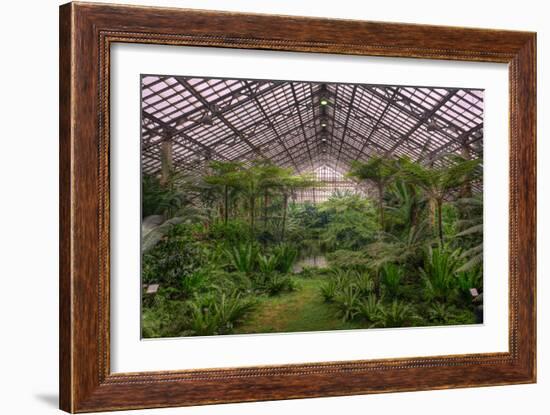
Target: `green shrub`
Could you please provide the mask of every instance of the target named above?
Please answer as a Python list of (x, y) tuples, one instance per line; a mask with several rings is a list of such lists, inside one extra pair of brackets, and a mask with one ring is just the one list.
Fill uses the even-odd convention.
[(214, 222), (210, 227), (208, 233), (208, 237), (213, 240), (222, 241), (230, 246), (236, 246), (241, 245), (244, 243), (249, 243), (249, 225), (244, 221), (233, 219), (235, 220), (230, 220), (226, 223), (219, 221)]
[(171, 337), (179, 335), (184, 332), (188, 322), (186, 314), (186, 307), (183, 301), (170, 300), (164, 296), (160, 295), (156, 295), (152, 300), (152, 305), (142, 308), (141, 327), (141, 333), (143, 338), (148, 338)]
[(157, 283), (168, 286), (177, 286), (185, 278), (189, 277), (206, 262), (207, 254), (207, 247), (202, 243), (197, 241), (193, 236), (193, 227), (186, 224), (179, 224), (172, 227), (165, 238), (161, 241), (151, 250), (142, 256), (142, 283)]
[(271, 296), (278, 295), (284, 292), (290, 292), (295, 291), (297, 287), (295, 281), (290, 277), (285, 275), (277, 274), (273, 274), (266, 279), (264, 287), (265, 291)]
[(335, 268), (348, 269), (352, 269), (360, 271), (364, 271), (369, 269), (370, 265), (370, 261), (364, 253), (360, 251), (342, 250), (338, 250), (327, 254), (327, 259), (331, 267)]

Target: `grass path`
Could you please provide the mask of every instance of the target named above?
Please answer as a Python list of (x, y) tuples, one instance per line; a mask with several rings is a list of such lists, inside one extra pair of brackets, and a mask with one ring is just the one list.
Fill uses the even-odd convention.
[(323, 302), (319, 288), (323, 281), (322, 277), (315, 278), (299, 279), (299, 287), (295, 292), (282, 294), (278, 296), (262, 298), (256, 310), (252, 312), (245, 323), (235, 329), (235, 333), (264, 333), (311, 331), (346, 329), (358, 328), (357, 324), (346, 323), (337, 317), (331, 306)]

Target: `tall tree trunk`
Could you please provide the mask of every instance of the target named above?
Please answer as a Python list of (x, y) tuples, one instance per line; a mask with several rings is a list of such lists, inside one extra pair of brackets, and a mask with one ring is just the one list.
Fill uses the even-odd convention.
[(264, 229), (267, 229), (267, 225), (268, 207), (268, 190), (266, 189), (264, 190), (263, 211), (264, 209), (263, 215)]
[(255, 196), (251, 196), (249, 200), (250, 200), (250, 207), (249, 205), (250, 211), (250, 231), (252, 241), (254, 239), (255, 227)]
[(429, 205), (429, 223), (431, 230), (432, 233), (434, 233), (435, 226), (436, 208), (436, 202), (434, 199), (430, 198), (428, 203)]
[(384, 215), (384, 209), (383, 202), (384, 190), (383, 185), (382, 183), (378, 183), (379, 203), (379, 217), (381, 229), (384, 230), (384, 220), (385, 222)]
[(442, 225), (443, 227), (442, 214), (442, 200), (437, 199), (437, 203), (438, 223), (438, 230), (439, 236), (440, 246), (443, 247), (443, 230)]
[(416, 195), (416, 190), (413, 185), (412, 187), (411, 185), (411, 192), (413, 196), (412, 199), (412, 203), (410, 209), (410, 216), (409, 220), (410, 224), (410, 227), (415, 227), (418, 223), (418, 207)]
[(173, 169), (173, 149), (171, 140), (167, 140), (162, 142), (161, 147), (161, 184), (165, 185), (168, 182)]
[(224, 187), (224, 222), (226, 226), (228, 222), (228, 212), (229, 206), (228, 187), (226, 184)]
[(281, 241), (284, 241), (285, 235), (286, 220), (287, 212), (288, 196), (289, 195), (285, 194), (283, 196), (283, 211), (282, 224), (281, 237)]

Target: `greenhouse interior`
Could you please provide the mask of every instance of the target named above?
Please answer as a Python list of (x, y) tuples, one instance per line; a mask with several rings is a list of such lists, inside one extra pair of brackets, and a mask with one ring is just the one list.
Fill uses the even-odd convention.
[(483, 323), (483, 89), (334, 83), (141, 75), (142, 263), (142, 338), (173, 337), (477, 324)]

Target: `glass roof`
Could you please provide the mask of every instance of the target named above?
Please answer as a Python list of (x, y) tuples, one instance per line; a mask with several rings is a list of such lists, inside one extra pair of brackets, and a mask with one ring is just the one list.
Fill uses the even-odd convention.
[(176, 168), (192, 171), (212, 160), (240, 160), (269, 159), (278, 165), (293, 168), (297, 173), (314, 172), (327, 168), (338, 174), (346, 172), (352, 160), (367, 160), (370, 155), (407, 156), (414, 160), (430, 163), (438, 163), (441, 155), (449, 153), (466, 154), (473, 158), (482, 156), (483, 123), (483, 91), (478, 89), (464, 89), (433, 87), (389, 86), (362, 84), (341, 84), (289, 81), (202, 78), (193, 77), (144, 75), (141, 80), (142, 108), (141, 138), (142, 142), (142, 167), (144, 172), (153, 174), (161, 170), (161, 143), (168, 140), (173, 143), (173, 163)]

